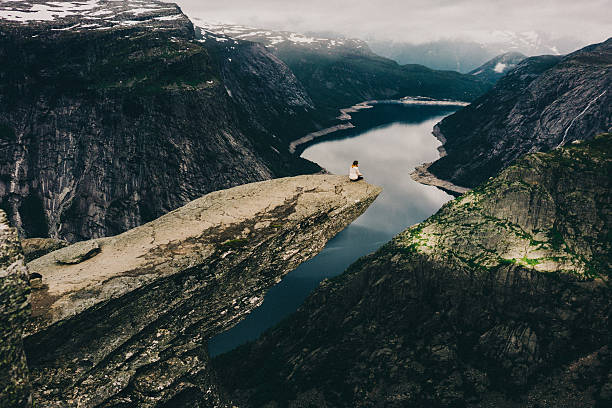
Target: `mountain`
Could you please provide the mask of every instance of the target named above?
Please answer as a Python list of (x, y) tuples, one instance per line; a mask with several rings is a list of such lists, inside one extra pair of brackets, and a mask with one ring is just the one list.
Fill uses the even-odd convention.
[(513, 52), (509, 52), (497, 56), (487, 62), (469, 73), (485, 81), (495, 83), (509, 71), (515, 67), (519, 63), (527, 57), (521, 53)]
[(611, 183), (612, 177), (612, 134), (606, 134), (587, 142), (571, 144), (548, 153), (536, 153), (526, 156), (483, 185), (444, 205), (437, 214), (399, 234), (381, 249), (353, 263), (343, 275), (324, 282), (293, 315), (255, 341), (212, 360), (221, 383), (240, 407), (280, 406), (357, 407), (509, 407), (527, 406), (608, 407), (612, 401), (610, 311), (612, 307), (610, 280), (612, 244), (609, 238), (612, 221)]
[(206, 193), (231, 186), (275, 177), (320, 171), (319, 167), (288, 153), (288, 142), (315, 126), (309, 118), (314, 108), (311, 99), (287, 66), (256, 42), (234, 41), (230, 51), (222, 43), (198, 40), (192, 23), (176, 5), (163, 2), (130, 0), (123, 2), (5, 2), (0, 5), (0, 147), (0, 204), (22, 236), (61, 238), (74, 241), (117, 234), (158, 217)]
[(459, 186), (473, 187), (494, 175), (525, 153), (536, 151), (547, 151), (567, 144), (578, 139), (591, 139), (595, 134), (612, 130), (612, 38), (602, 43), (591, 45), (564, 57), (546, 56), (527, 58), (499, 80), (493, 89), (467, 106), (441, 121), (434, 129), (434, 133), (443, 143), (444, 156), (430, 166), (429, 171), (439, 178), (450, 181)]
[(222, 38), (226, 37), (257, 42), (263, 44), (268, 48), (276, 51), (292, 49), (298, 47), (303, 49), (316, 50), (330, 54), (339, 53), (361, 54), (369, 56), (375, 56), (367, 44), (363, 40), (345, 38), (340, 36), (329, 36), (327, 37), (315, 34), (304, 34), (288, 31), (269, 30), (233, 24), (215, 23), (208, 23), (196, 18), (196, 25), (201, 28), (204, 36), (210, 36), (214, 39), (218, 38), (223, 42)]
[(560, 39), (554, 40), (542, 33), (534, 32), (517, 33), (508, 31), (495, 31), (488, 34), (486, 43), (469, 40), (439, 40), (419, 44), (397, 41), (384, 41), (373, 39), (366, 41), (372, 50), (378, 54), (394, 60), (401, 64), (421, 64), (433, 69), (450, 70), (466, 73), (474, 70), (479, 66), (498, 55), (511, 52), (521, 53), (530, 56), (547, 54), (558, 55), (568, 53), (582, 46), (579, 42), (571, 39)]
[(286, 64), (296, 76), (311, 98), (316, 109), (323, 114), (323, 119), (336, 116), (339, 109), (348, 107), (367, 100), (386, 99), (397, 99), (408, 96), (421, 96), (440, 99), (451, 99), (463, 101), (472, 101), (489, 89), (490, 85), (473, 76), (460, 74), (456, 72), (433, 70), (420, 65), (399, 65), (395, 61), (375, 55), (363, 41), (340, 38), (323, 38), (288, 32), (282, 32), (224, 24), (213, 24), (198, 23), (202, 30), (204, 38), (208, 38), (212, 41), (226, 42), (233, 38), (260, 42)]

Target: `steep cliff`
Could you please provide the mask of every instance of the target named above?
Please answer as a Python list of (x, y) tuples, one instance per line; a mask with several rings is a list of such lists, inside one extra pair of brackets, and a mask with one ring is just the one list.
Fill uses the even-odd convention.
[(42, 406), (136, 406), (141, 407), (224, 406), (208, 361), (207, 340), (236, 323), (262, 302), (265, 291), (298, 265), (320, 251), (328, 240), (362, 213), (382, 190), (364, 182), (352, 183), (344, 176), (317, 175), (286, 178), (244, 185), (209, 194), (142, 226), (113, 237), (81, 242), (48, 254), (27, 264), (30, 272), (42, 274), (42, 287), (31, 292), (32, 316), (24, 331), (24, 342), (35, 400)]
[(258, 180), (319, 170), (318, 166), (289, 154), (286, 141), (293, 122), (301, 120), (313, 107), (301, 85), (285, 65), (260, 45), (248, 42), (235, 42), (232, 56), (214, 42), (197, 40), (192, 24), (176, 5), (156, 1), (140, 2), (134, 0), (125, 2), (5, 2), (0, 5), (0, 137), (0, 205), (23, 236), (61, 238), (73, 241), (116, 234), (156, 218), (208, 192)]
[(520, 407), (605, 407), (612, 401), (610, 370), (612, 363), (610, 320), (612, 305), (610, 284), (612, 203), (611, 197), (612, 135), (604, 135), (594, 140), (544, 153), (531, 154), (481, 187), (449, 203), (428, 220), (401, 233), (379, 251), (356, 262), (340, 277), (323, 283), (295, 314), (256, 341), (216, 359), (213, 363), (224, 387), (239, 406), (402, 407)]
[(589, 139), (602, 132), (609, 132), (612, 128), (612, 38), (605, 42), (589, 46), (564, 57), (548, 56), (528, 58), (503, 77), (492, 90), (465, 108), (446, 118), (435, 127), (434, 133), (443, 142), (446, 155), (430, 166), (429, 171), (439, 178), (448, 180), (460, 186), (473, 187), (486, 180), (524, 154), (536, 151), (547, 151), (579, 139)]

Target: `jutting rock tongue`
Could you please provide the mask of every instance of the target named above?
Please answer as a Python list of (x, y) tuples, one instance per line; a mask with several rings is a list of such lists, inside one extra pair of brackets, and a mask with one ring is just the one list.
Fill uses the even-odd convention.
[(84, 407), (128, 403), (140, 406), (185, 406), (192, 400), (219, 406), (221, 402), (208, 361), (207, 340), (235, 324), (262, 302), (265, 292), (291, 270), (320, 251), (327, 241), (365, 211), (382, 190), (365, 182), (351, 183), (346, 176), (315, 175), (279, 179), (245, 185), (211, 193), (142, 226), (113, 237), (78, 243), (48, 254), (28, 264), (30, 271), (42, 274), (42, 288), (32, 293), (33, 319), (26, 331), (25, 346), (37, 400), (52, 404), (67, 400)]

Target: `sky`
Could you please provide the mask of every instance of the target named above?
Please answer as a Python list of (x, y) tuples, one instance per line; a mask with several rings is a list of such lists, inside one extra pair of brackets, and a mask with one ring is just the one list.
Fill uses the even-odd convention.
[(484, 42), (493, 41), (500, 31), (525, 32), (540, 32), (551, 38), (574, 38), (585, 44), (603, 41), (612, 35), (612, 0), (381, 0), (303, 0), (299, 1), (283, 0), (175, 0), (189, 17), (211, 22), (233, 23), (271, 29), (301, 32), (324, 32), (331, 31), (355, 38), (420, 43), (442, 39), (464, 39)]

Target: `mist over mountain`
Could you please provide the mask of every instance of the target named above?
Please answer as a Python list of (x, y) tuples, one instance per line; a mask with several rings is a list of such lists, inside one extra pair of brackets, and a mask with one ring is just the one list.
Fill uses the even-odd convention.
[(246, 0), (235, 0), (231, 2), (204, 2), (197, 0), (178, 0), (178, 4), (188, 16), (205, 18), (210, 20), (255, 26), (264, 26), (279, 30), (308, 31), (336, 31), (352, 37), (365, 38), (370, 35), (380, 39), (407, 41), (421, 43), (447, 38), (461, 38), (487, 42), (491, 33), (497, 31), (508, 31), (519, 32), (538, 31), (548, 33), (552, 38), (573, 37), (585, 42), (593, 42), (601, 39), (609, 29), (609, 5), (607, 1), (591, 0), (578, 3), (568, 0), (557, 0), (553, 2), (535, 2), (527, 0), (513, 0), (511, 4), (481, 0), (432, 1), (428, 0), (385, 0), (378, 2), (359, 0), (337, 0), (333, 1), (315, 0), (300, 3), (271, 0), (250, 1)]
[(473, 75), (483, 80), (495, 83), (504, 76), (526, 58), (524, 54), (516, 52), (509, 52), (497, 56), (493, 58), (474, 70), (469, 72), (469, 74)]
[(445, 39), (417, 44), (409, 41), (393, 40), (378, 40), (374, 38), (367, 40), (370, 47), (378, 54), (395, 60), (401, 64), (422, 64), (433, 69), (452, 70), (467, 73), (475, 69), (489, 60), (501, 54), (510, 53), (519, 53), (527, 56), (542, 55), (561, 55), (569, 53), (584, 45), (579, 40), (567, 38), (557, 39), (551, 39), (548, 35), (537, 32), (528, 32), (518, 33), (510, 31), (502, 32), (491, 32), (490, 42), (482, 42), (459, 39)]
[(205, 4), (197, 0), (181, 0), (177, 2), (190, 18), (204, 21), (271, 29), (277, 31), (289, 31), (329, 38), (348, 37), (366, 41), (374, 52), (403, 64), (421, 64), (433, 69), (452, 70), (467, 73), (494, 57), (507, 52), (519, 52), (527, 56), (544, 55), (564, 55), (592, 43), (604, 41), (610, 34), (605, 1), (589, 1), (578, 4), (564, 0), (552, 2), (531, 2), (524, 0), (513, 1), (510, 8), (501, 3), (476, 0), (462, 0), (450, 2), (416, 0), (404, 1), (388, 0), (377, 2), (339, 0), (332, 2), (317, 0), (302, 4), (286, 3), (270, 0), (251, 2), (240, 0), (229, 3)]

